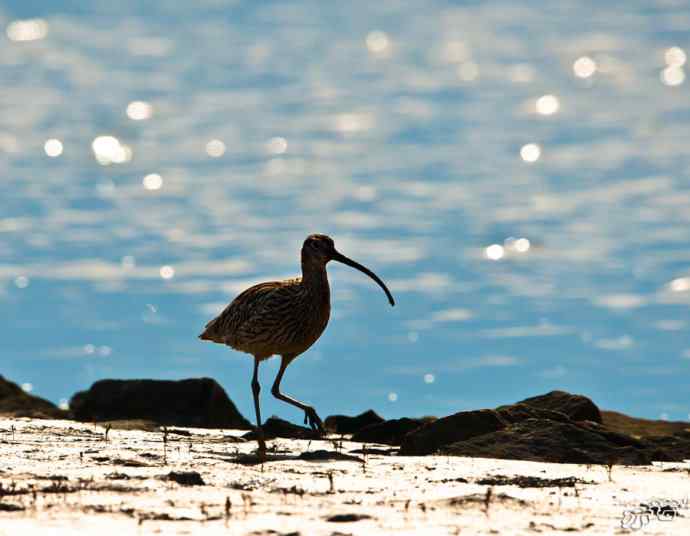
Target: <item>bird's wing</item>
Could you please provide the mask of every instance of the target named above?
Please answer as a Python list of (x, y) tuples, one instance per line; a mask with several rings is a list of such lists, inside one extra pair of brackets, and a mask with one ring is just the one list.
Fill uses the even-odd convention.
[(260, 283), (247, 289), (240, 294), (215, 318), (208, 323), (204, 332), (199, 338), (225, 343), (229, 343), (233, 346), (254, 336), (254, 331), (264, 322), (257, 322), (253, 319), (268, 319), (267, 313), (274, 308), (274, 304), (288, 301), (294, 290), (296, 280)]

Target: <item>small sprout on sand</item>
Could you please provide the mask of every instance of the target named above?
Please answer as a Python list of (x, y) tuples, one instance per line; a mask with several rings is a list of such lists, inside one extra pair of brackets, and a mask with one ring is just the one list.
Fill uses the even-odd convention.
[(612, 472), (614, 465), (613, 461), (610, 461), (606, 464), (606, 468), (609, 482), (613, 482), (612, 476)]
[(15, 425), (13, 425), (11, 426), (12, 438), (13, 443), (15, 439), (15, 433), (16, 429)]
[(251, 497), (251, 495), (247, 493), (242, 493), (241, 495), (243, 502), (244, 511), (245, 515), (247, 515), (253, 504)]
[(327, 474), (329, 481), (330, 488), (329, 489), (329, 493), (331, 494), (335, 494), (333, 471), (329, 471)]
[(104, 437), (104, 441), (107, 442), (109, 441), (109, 433), (112, 428), (112, 424), (108, 423), (105, 428)]
[(331, 438), (330, 441), (333, 446), (334, 450), (339, 453), (342, 451), (343, 447), (343, 437), (341, 434), (340, 438)]
[(168, 435), (169, 431), (167, 427), (165, 425), (162, 430), (163, 430), (163, 440), (164, 448), (163, 459), (163, 463), (167, 465), (167, 449)]
[(491, 503), (493, 495), (493, 489), (490, 485), (487, 489), (486, 494), (484, 500), (485, 515), (488, 517)]
[(405, 503), (404, 508), (405, 512), (408, 512), (409, 510), (410, 505), (411, 501), (410, 499), (407, 499)]
[(225, 505), (225, 517), (226, 521), (230, 519), (231, 513), (232, 504), (230, 500), (229, 496), (226, 496)]

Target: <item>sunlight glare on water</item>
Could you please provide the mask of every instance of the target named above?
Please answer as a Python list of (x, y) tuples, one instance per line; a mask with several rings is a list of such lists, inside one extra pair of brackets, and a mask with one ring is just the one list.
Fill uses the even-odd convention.
[(59, 139), (51, 138), (45, 142), (44, 146), (44, 150), (47, 156), (52, 157), (57, 157), (61, 155), (63, 151), (63, 144)]
[(45, 38), (48, 32), (48, 25), (46, 21), (39, 18), (34, 19), (18, 20), (12, 22), (7, 26), (6, 33), (8, 38), (13, 41), (19, 41), (17, 42), (39, 40)]
[[(687, 65), (687, 2), (570, 3), (557, 8), (524, 1), (473, 2), (235, 2), (231, 1), (95, 3), (86, 10), (66, 1), (30, 2), (7, 0), (0, 8), (6, 39), (2, 52), (0, 265), (3, 377), (33, 383), (33, 392), (59, 403), (100, 378), (217, 378), (244, 414), (251, 416), (251, 358), (196, 338), (205, 324), (243, 290), (256, 283), (298, 276), (302, 241), (311, 232), (329, 233), (341, 252), (376, 272), (392, 290), (397, 306), (390, 308), (381, 290), (363, 274), (336, 262), (328, 264), (332, 306), (331, 322), (319, 341), (290, 367), (285, 379), (288, 390), (328, 414), (380, 410), (386, 417), (443, 415), (465, 408), (492, 407), (556, 389), (583, 393), (605, 407), (649, 417), (686, 418), (690, 343), (690, 161)], [(297, 414), (267, 396), (265, 411), (293, 419)], [(261, 366), (266, 382), (277, 371), (274, 359)]]

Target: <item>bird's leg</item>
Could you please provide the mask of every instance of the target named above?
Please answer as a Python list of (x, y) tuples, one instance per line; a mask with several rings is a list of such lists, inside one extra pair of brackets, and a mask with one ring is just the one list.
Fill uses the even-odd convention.
[(323, 433), (323, 425), (321, 420), (313, 407), (305, 404), (295, 399), (280, 392), (280, 383), (287, 366), (295, 356), (281, 356), (281, 361), (280, 368), (273, 385), (271, 391), (274, 397), (278, 398), (278, 399), (302, 409), (305, 413), (304, 424), (308, 424), (313, 430), (317, 430), (321, 433)]
[(255, 357), (254, 369), (252, 381), (251, 385), (252, 389), (255, 409), (257, 424), (257, 439), (259, 447), (259, 456), (265, 456), (266, 451), (266, 447), (262, 425), (259, 402), (260, 385), (258, 379), (258, 369), (260, 361), (258, 357)]

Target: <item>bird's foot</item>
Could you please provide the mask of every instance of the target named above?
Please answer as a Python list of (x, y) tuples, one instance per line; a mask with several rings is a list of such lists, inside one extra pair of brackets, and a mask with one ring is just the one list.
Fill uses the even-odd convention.
[(324, 432), (323, 423), (313, 407), (306, 407), (305, 412), (304, 425), (308, 424), (312, 430), (317, 431), (321, 434), (325, 433)]
[(262, 427), (257, 427), (257, 436), (258, 448), (257, 453), (258, 457), (262, 462), (266, 460), (266, 455), (267, 449), (263, 431)]

